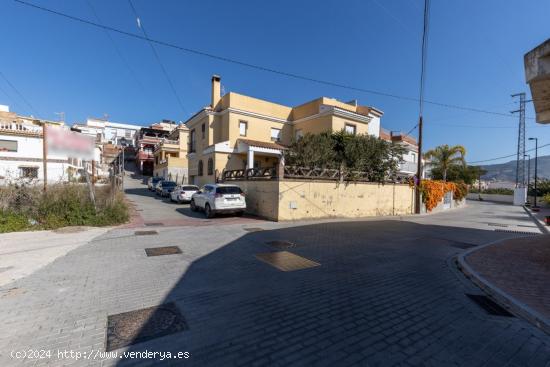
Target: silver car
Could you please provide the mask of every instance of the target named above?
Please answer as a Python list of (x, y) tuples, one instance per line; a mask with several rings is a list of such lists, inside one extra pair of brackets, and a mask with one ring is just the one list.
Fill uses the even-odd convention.
[(193, 194), (199, 191), (199, 187), (198, 186), (190, 185), (180, 185), (170, 193), (170, 201), (179, 203), (186, 202), (190, 202)]
[(207, 218), (211, 218), (217, 213), (233, 213), (239, 216), (243, 214), (246, 209), (245, 193), (237, 185), (223, 184), (210, 184), (204, 186), (200, 191), (192, 195), (190, 206), (192, 211), (203, 210)]

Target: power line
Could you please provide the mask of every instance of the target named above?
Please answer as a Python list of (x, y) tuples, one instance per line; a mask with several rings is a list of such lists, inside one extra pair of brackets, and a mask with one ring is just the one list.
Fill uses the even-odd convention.
[[(344, 89), (386, 97), (414, 102), (420, 102), (418, 98), (403, 96), (375, 90), (356, 87), (326, 80), (323, 80), (271, 68), (217, 55), (202, 51), (188, 48), (163, 41), (141, 36), (140, 35), (97, 23), (37, 5), (20, 0), (13, 0), (17, 3), (59, 16), (88, 25), (108, 30), (134, 38), (144, 40), (156, 44), (201, 56), (258, 70), (284, 76), (291, 78)], [(427, 100), (424, 100), (424, 103), (445, 108), (462, 110), (480, 113), (514, 118), (511, 114), (471, 107)]]
[[(493, 158), (482, 160), (467, 162), (472, 164), (474, 163), (478, 163), (492, 161), (513, 157), (517, 155), (517, 153), (512, 153), (514, 154), (510, 154), (510, 155)], [(550, 146), (550, 143), (543, 145), (538, 147), (538, 149), (540, 149), (547, 146)], [(533, 151), (536, 149), (534, 148), (530, 149), (524, 151), (527, 152)]]
[(163, 64), (152, 42), (153, 42), (148, 36), (145, 27), (142, 23), (140, 18), (132, 2), (132, 0), (128, 0), (128, 1), (133, 12), (136, 17), (136, 20), (138, 24), (138, 27), (142, 32), (145, 38), (148, 42), (155, 57), (174, 95), (185, 116), (187, 112), (179, 96), (171, 79), (168, 74), (168, 73)]
[[(130, 74), (142, 91), (145, 96), (145, 88), (138, 78), (135, 72), (117, 45), (114, 39), (111, 34), (108, 30), (104, 29), (105, 33), (109, 39), (119, 58), (124, 66), (126, 67)], [(87, 2), (93, 14), (97, 21), (101, 24), (102, 22), (91, 1), (87, 0)]]
[(34, 114), (38, 116), (39, 115), (32, 105), (30, 103), (23, 95), (7, 78), (0, 70), (0, 75), (6, 82), (16, 93), (21, 99), (30, 109)]

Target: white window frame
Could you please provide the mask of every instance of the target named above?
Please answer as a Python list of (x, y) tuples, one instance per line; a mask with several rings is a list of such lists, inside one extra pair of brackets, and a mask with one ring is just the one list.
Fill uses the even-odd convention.
[[(243, 120), (239, 120), (239, 135), (242, 136), (246, 137), (247, 135), (248, 126), (248, 122)], [(244, 133), (243, 130), (243, 125), (244, 127)]]
[[(270, 131), (271, 135), (270, 134), (271, 141), (277, 141), (277, 142), (281, 140), (281, 129), (271, 127)], [(276, 133), (274, 136), (274, 132)]]
[[(351, 134), (355, 135), (357, 131), (357, 129), (356, 125), (348, 123), (345, 123), (345, 127), (344, 128), (345, 132)], [(352, 131), (349, 131), (348, 128), (352, 129)]]

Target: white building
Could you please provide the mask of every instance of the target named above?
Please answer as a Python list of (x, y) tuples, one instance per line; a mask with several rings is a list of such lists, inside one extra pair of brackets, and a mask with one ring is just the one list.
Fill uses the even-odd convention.
[(80, 132), (86, 135), (89, 135), (94, 137), (98, 143), (110, 143), (116, 145), (122, 145), (123, 141), (126, 145), (133, 146), (136, 134), (140, 130), (142, 126), (113, 122), (102, 119), (88, 118), (85, 124), (73, 124), (72, 129)]
[[(9, 107), (0, 105), (0, 183), (6, 184), (12, 182), (38, 183), (43, 181), (43, 146), (42, 127), (44, 123), (61, 126), (63, 122), (48, 121), (25, 116), (21, 116), (9, 111)], [(77, 176), (81, 167), (77, 161), (69, 160), (67, 156), (47, 155), (47, 180), (52, 183), (68, 181), (71, 177)]]
[[(418, 145), (415, 138), (400, 132), (391, 131), (391, 132), (381, 128), (379, 135), (381, 139), (398, 144), (405, 148), (405, 152), (402, 157), (403, 161), (399, 165), (399, 170), (398, 175), (402, 177), (410, 177), (416, 175), (417, 171), (418, 157)], [(423, 164), (424, 168), (423, 177), (426, 177), (426, 173), (429, 165)]]

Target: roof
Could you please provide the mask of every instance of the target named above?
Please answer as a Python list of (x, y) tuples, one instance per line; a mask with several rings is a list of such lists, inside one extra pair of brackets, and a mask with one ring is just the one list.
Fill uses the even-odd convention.
[(248, 145), (251, 146), (270, 149), (283, 150), (287, 149), (288, 148), (280, 144), (268, 142), (259, 141), (247, 139), (238, 139), (237, 142), (240, 142)]

